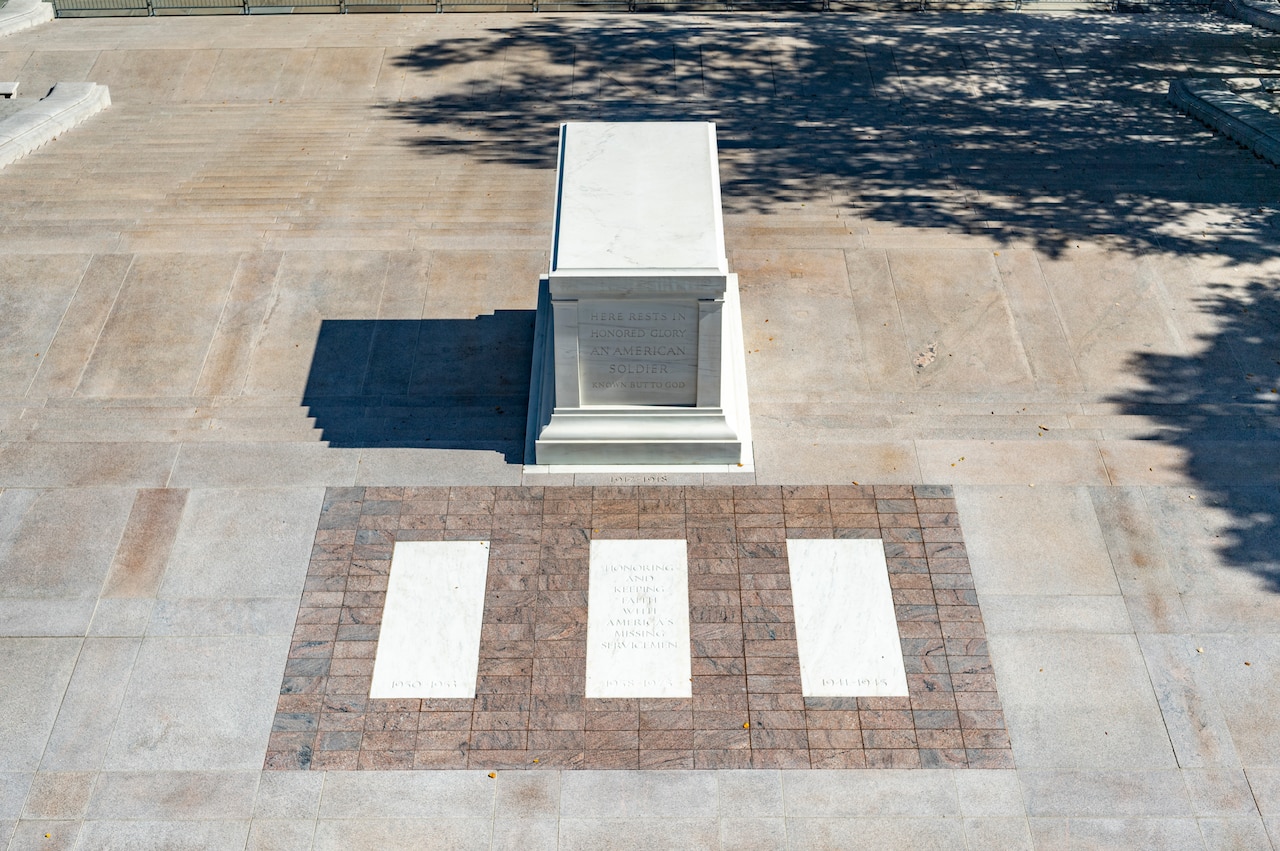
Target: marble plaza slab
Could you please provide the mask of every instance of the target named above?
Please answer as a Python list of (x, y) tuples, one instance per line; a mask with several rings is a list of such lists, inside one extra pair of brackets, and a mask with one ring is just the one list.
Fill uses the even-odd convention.
[(787, 545), (803, 694), (807, 697), (844, 697), (905, 696), (909, 695), (883, 544), (880, 539), (831, 540), (787, 539)]
[(682, 540), (592, 540), (590, 554), (585, 697), (589, 698), (692, 698), (690, 658), (687, 542)]
[[(264, 761), (267, 769), (596, 768), (602, 769), (1012, 767), (1011, 750), (954, 499), (949, 487), (688, 485), (605, 486), (363, 487), (328, 489)], [(480, 610), (473, 690), (456, 697), (377, 696), (383, 653), (403, 625), (453, 606), (446, 586), (405, 619), (401, 577), (417, 542), (479, 549), (490, 542), (484, 584), (463, 596)], [(856, 608), (865, 596), (881, 618), (869, 637), (878, 656), (899, 655), (907, 690), (894, 696), (807, 695), (804, 625), (826, 606)], [(849, 588), (819, 592), (834, 599), (816, 604), (803, 576), (815, 565), (827, 574), (847, 574)], [(882, 583), (871, 598), (846, 553), (862, 551), (861, 567)], [(403, 669), (396, 679), (465, 679)]]
[(455, 541), (433, 542), (408, 541), (395, 543), (370, 689), (369, 698), (470, 698), (475, 696), (485, 589), (490, 546), (488, 541)]

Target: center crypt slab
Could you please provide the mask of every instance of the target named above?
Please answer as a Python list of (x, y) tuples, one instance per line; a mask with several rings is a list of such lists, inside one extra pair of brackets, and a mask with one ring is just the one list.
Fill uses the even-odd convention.
[(729, 273), (725, 252), (714, 124), (701, 122), (562, 124), (551, 265), (540, 291), (526, 457), (538, 465), (751, 464), (750, 430), (737, 277)]

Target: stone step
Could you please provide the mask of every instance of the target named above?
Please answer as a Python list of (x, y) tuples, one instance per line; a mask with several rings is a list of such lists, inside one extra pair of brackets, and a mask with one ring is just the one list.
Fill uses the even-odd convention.
[(57, 428), (43, 427), (24, 430), (9, 427), (0, 432), (0, 439), (12, 442), (69, 443), (118, 443), (229, 442), (272, 442), (279, 443), (320, 442), (326, 438), (320, 429), (305, 431), (269, 429), (265, 428), (232, 430), (208, 428), (176, 428), (166, 429), (162, 427), (127, 429), (115, 429), (95, 427), (73, 428)]

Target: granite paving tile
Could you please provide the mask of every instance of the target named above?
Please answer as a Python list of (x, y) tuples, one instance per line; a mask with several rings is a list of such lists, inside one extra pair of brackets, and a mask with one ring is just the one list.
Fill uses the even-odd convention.
[(1201, 818), (1197, 820), (1205, 846), (1208, 851), (1227, 851), (1231, 849), (1254, 848), (1266, 848), (1271, 844), (1263, 819), (1255, 817), (1251, 818), (1238, 817), (1236, 818)]
[(252, 815), (257, 777), (254, 771), (106, 771), (100, 773), (88, 799), (86, 818), (93, 819), (185, 820), (190, 819), (248, 819)]
[(1028, 822), (1035, 848), (1203, 848), (1204, 842), (1197, 820), (1189, 818), (1028, 818)]
[(321, 773), (272, 771), (263, 773), (259, 779), (253, 813), (254, 819), (277, 820), (299, 819), (304, 820), (314, 819), (318, 814), (320, 795), (324, 777)]
[(563, 851), (595, 851), (606, 848), (616, 851), (657, 851), (677, 846), (691, 851), (719, 849), (719, 821), (715, 818), (672, 818), (659, 820), (607, 818), (562, 818), (560, 824), (559, 848)]
[(491, 851), (556, 851), (559, 847), (559, 821), (555, 818), (532, 818), (508, 819), (499, 815), (494, 819), (492, 839), (488, 847)]
[(6, 662), (0, 668), (0, 741), (7, 743), (0, 750), (0, 772), (30, 772), (37, 768), (52, 730), (69, 680), (73, 674), (81, 641), (71, 638), (0, 638), (0, 654)]
[(912, 818), (889, 818), (869, 816), (857, 818), (815, 817), (788, 818), (786, 822), (789, 847), (847, 849), (880, 847), (917, 849), (921, 851), (938, 851), (965, 847), (964, 831), (960, 819)]
[(151, 771), (195, 769), (214, 770), (259, 768), (270, 733), (277, 696), (263, 690), (269, 671), (283, 671), (288, 645), (287, 636), (146, 637), (138, 651), (102, 765), (103, 769)]
[[(1195, 653), (1190, 644), (1182, 645), (1184, 664), (1193, 669), (1195, 678), (1210, 684), (1218, 706), (1208, 708), (1203, 714), (1219, 728), (1224, 720), (1240, 762), (1246, 768), (1280, 768), (1280, 726), (1270, 709), (1280, 693), (1280, 677), (1275, 676), (1280, 660), (1280, 637), (1252, 635), (1225, 636), (1198, 636), (1195, 643), (1203, 648), (1204, 653)], [(1213, 739), (1221, 739), (1221, 733), (1216, 730)], [(1189, 695), (1181, 695), (1184, 704)], [(1224, 761), (1223, 767), (1235, 767)]]
[(129, 517), (135, 493), (123, 488), (54, 488), (42, 490), (11, 489), (0, 494), (0, 601), (27, 601), (58, 604), (96, 599), (110, 568), (113, 552)]
[(50, 851), (70, 851), (75, 848), (82, 824), (76, 820), (47, 820), (43, 819), (29, 820), (24, 819), (17, 823), (8, 847), (14, 849), (37, 848)]
[(245, 851), (292, 851), (299, 848), (310, 848), (317, 823), (311, 819), (268, 819), (256, 818), (252, 821)]
[[(324, 495), (320, 489), (278, 490), (224, 490), (201, 489), (190, 493), (159, 594), (163, 598), (244, 598), (293, 596), (314, 535), (313, 527)], [(210, 564), (219, 564), (217, 571), (208, 569)]]
[(97, 775), (93, 772), (40, 772), (35, 775), (23, 812), (23, 819), (54, 820), (77, 820), (84, 817)]
[(1030, 851), (1034, 847), (1029, 827), (1026, 818), (1002, 817), (965, 817), (964, 822), (964, 836), (967, 848), (971, 851)]
[(114, 556), (101, 596), (105, 598), (147, 598), (156, 596), (189, 493), (186, 489), (141, 489), (136, 495), (121, 539)]
[(0, 821), (8, 822), (12, 825), (21, 815), (35, 776), (34, 771), (7, 771), (0, 771)]

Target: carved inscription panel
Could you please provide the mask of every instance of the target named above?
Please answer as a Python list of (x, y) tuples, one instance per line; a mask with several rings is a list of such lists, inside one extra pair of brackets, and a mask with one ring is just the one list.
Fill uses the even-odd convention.
[(592, 540), (590, 547), (587, 653), (586, 662), (586, 696), (590, 698), (675, 698), (692, 696), (686, 542), (682, 540)]
[(583, 300), (578, 305), (578, 345), (582, 404), (590, 405), (652, 405), (675, 406), (695, 405), (697, 399), (698, 301)]

